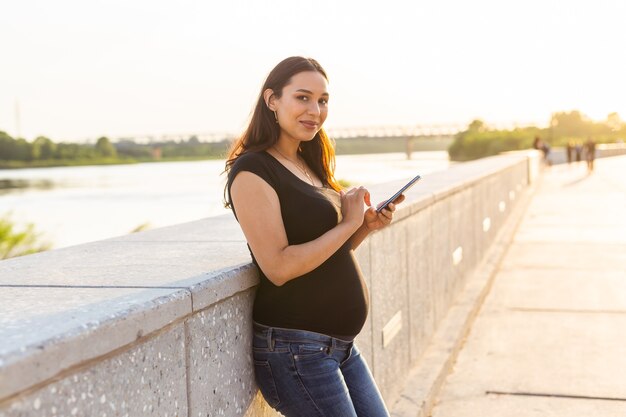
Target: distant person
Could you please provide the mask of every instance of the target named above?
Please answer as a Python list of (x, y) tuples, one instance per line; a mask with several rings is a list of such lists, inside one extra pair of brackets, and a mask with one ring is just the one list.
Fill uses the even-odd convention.
[(544, 159), (547, 165), (550, 166), (551, 164), (550, 153), (551, 149), (549, 144), (547, 142), (543, 142), (542, 146), (542, 150), (544, 155)]
[(544, 162), (548, 165), (551, 165), (550, 161), (548, 157), (550, 152), (550, 148), (548, 144), (542, 140), (539, 136), (536, 136), (533, 143), (533, 148), (542, 151), (543, 157)]
[(566, 147), (567, 163), (570, 164), (571, 164), (572, 161), (574, 156), (574, 142), (570, 140), (567, 144)]
[[(343, 191), (334, 176), (335, 149), (322, 127), (328, 114), (328, 77), (318, 62), (310, 58), (290, 57), (279, 63), (269, 74), (259, 94), (248, 127), (230, 150), (225, 169), (228, 175), (225, 196), (227, 206), (231, 208), (245, 235), (254, 265), (259, 269), (260, 283), (255, 295), (252, 317), (253, 323), (252, 351), (257, 385), (268, 404), (286, 417), (331, 416), (361, 416), (384, 417), (390, 415), (369, 369), (354, 342), (365, 322), (368, 312), (368, 291), (353, 251), (373, 231), (388, 226), (392, 220), (395, 204), (379, 213), (370, 205), (368, 192), (363, 186)], [(394, 203), (399, 203), (405, 198), (401, 195)]]
[(583, 147), (581, 142), (576, 142), (575, 148), (576, 162), (581, 162), (582, 156)]
[(592, 172), (594, 169), (594, 164), (596, 149), (596, 145), (592, 138), (590, 137), (589, 137), (585, 145), (585, 153), (588, 171), (588, 172)]

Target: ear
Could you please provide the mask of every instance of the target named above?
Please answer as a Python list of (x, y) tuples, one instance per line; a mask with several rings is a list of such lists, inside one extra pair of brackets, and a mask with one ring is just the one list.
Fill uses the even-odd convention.
[(263, 93), (263, 97), (265, 102), (267, 106), (271, 111), (275, 111), (275, 104), (274, 106), (275, 98), (274, 93), (272, 89), (266, 89)]

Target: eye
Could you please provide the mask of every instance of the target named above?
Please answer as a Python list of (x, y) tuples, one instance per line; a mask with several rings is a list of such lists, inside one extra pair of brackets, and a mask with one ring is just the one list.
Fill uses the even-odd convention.
[(302, 96), (298, 96), (297, 98), (302, 101), (308, 101), (309, 99), (309, 97), (308, 96), (300, 95)]
[(320, 98), (319, 103), (323, 105), (327, 105), (328, 103), (328, 99), (321, 99)]

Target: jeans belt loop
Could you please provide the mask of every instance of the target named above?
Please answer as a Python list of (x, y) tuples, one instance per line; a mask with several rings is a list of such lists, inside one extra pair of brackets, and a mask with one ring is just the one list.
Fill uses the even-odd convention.
[(337, 343), (337, 339), (333, 338), (331, 338), (331, 341), (329, 350), (329, 354), (332, 354), (334, 349), (336, 348)]
[(267, 331), (267, 344), (270, 351), (274, 351), (274, 341), (272, 337), (272, 330), (274, 330), (270, 327)]

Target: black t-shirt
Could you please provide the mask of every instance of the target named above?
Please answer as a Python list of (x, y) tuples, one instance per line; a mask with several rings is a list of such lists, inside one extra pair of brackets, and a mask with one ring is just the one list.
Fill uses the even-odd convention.
[[(254, 303), (253, 317), (256, 322), (269, 326), (306, 330), (325, 334), (340, 338), (354, 338), (360, 331), (367, 317), (369, 295), (361, 272), (348, 240), (329, 259), (312, 271), (278, 286), (269, 281), (260, 268), (260, 283)], [(241, 171), (252, 172), (267, 182), (276, 192), (280, 201), (281, 213), (289, 244), (296, 245), (312, 241), (336, 226), (341, 218), (340, 198), (338, 193), (330, 187), (316, 187), (301, 180), (271, 155), (265, 151), (245, 153), (236, 160), (228, 174), (228, 193), (234, 177)], [(251, 251), (253, 263), (258, 267), (257, 261)], [(233, 204), (233, 211), (236, 218), (236, 208)]]

